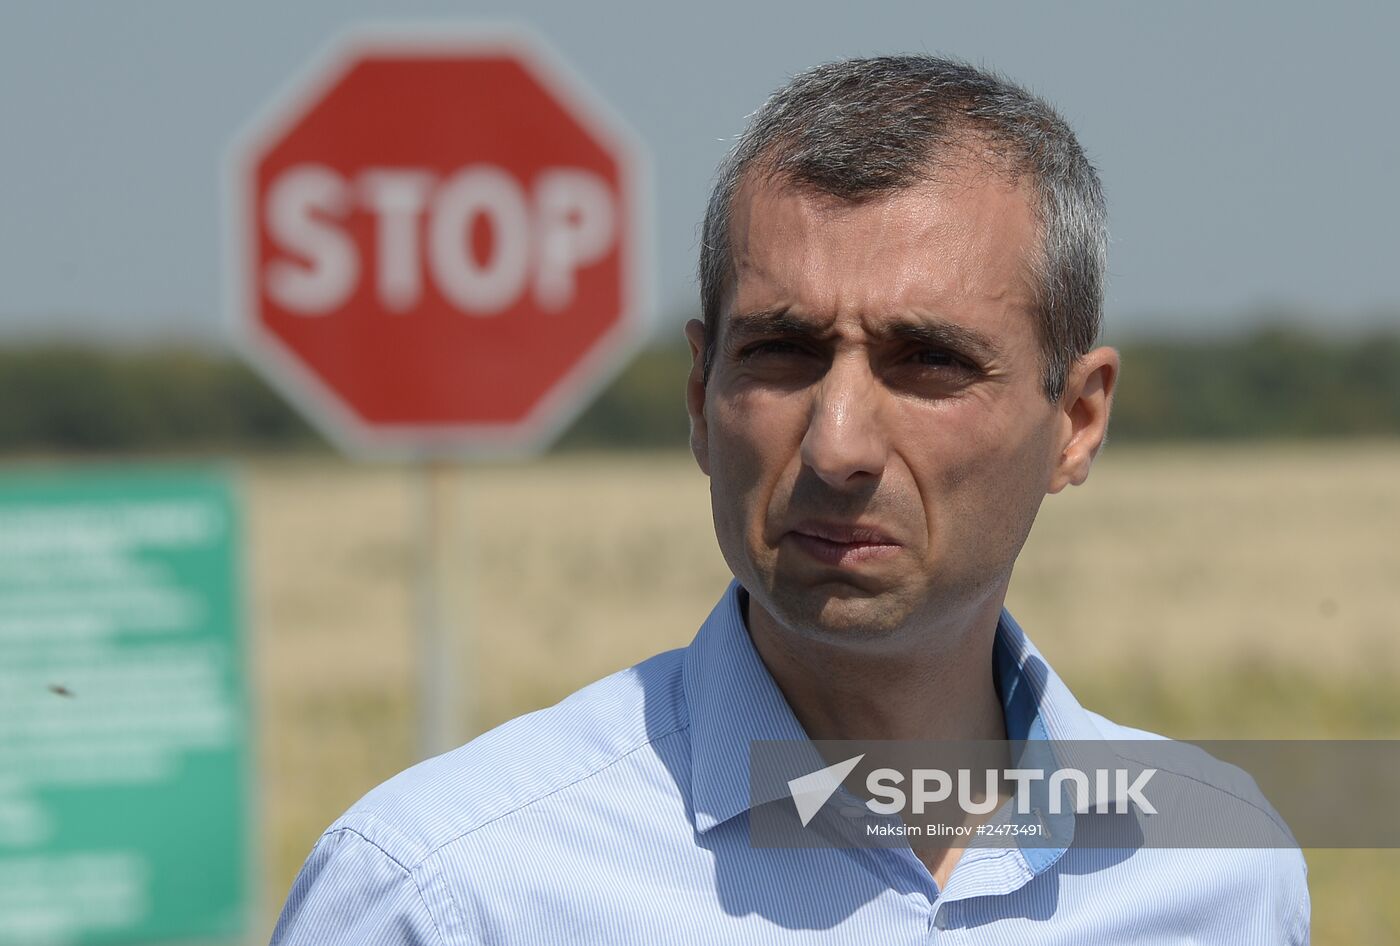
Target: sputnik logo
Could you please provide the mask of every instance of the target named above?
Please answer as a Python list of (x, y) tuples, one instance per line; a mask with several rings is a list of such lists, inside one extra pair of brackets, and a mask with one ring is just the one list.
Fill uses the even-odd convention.
[(791, 780), (787, 783), (802, 824), (805, 828), (863, 758), (862, 754)]

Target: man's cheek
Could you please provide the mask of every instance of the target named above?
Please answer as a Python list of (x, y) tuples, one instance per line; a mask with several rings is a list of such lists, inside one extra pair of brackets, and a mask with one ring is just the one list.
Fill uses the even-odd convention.
[(750, 548), (762, 534), (764, 507), (760, 492), (761, 483), (756, 479), (756, 472), (751, 465), (751, 459), (742, 452), (727, 452), (719, 466), (712, 469), (710, 481), (712, 505), (716, 528), (722, 544), (729, 544), (732, 552)]
[(755, 436), (757, 425), (747, 426), (728, 423), (736, 418), (725, 417), (712, 438), (717, 454), (723, 482), (722, 488), (738, 503), (752, 500), (752, 495), (763, 490), (765, 482), (771, 480), (773, 472), (767, 468), (777, 463), (777, 457), (763, 449), (764, 442), (761, 436)]

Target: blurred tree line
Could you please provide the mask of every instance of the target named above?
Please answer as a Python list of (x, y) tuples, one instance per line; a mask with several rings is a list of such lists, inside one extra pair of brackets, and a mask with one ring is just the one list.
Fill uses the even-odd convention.
[[(1400, 331), (1339, 340), (1296, 329), (1270, 328), (1231, 338), (1133, 342), (1120, 346), (1125, 362), (1112, 424), (1115, 441), (1296, 439), (1400, 436)], [(0, 453), (54, 453), (321, 450), (327, 446), (280, 396), (235, 357), (187, 350), (131, 352), (58, 345), (0, 349)], [(664, 347), (645, 350), (564, 435), (556, 449), (682, 447), (688, 434), (682, 394), (690, 358), (683, 348)]]

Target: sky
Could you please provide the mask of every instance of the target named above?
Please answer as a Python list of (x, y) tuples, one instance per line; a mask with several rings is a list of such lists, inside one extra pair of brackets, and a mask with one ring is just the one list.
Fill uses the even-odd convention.
[(339, 30), (362, 23), (522, 23), (537, 32), (632, 125), (651, 152), (654, 180), (656, 331), (661, 339), (679, 338), (680, 324), (697, 310), (694, 271), (698, 226), (715, 167), (751, 111), (783, 80), (813, 64), (847, 56), (900, 52), (943, 52), (996, 68), (1052, 101), (1073, 124), (1108, 190), (1112, 236), (1107, 314), (1109, 338), (1236, 328), (1274, 313), (1352, 327), (1400, 322), (1400, 281), (1394, 278), (1400, 199), (1399, 55), (1400, 5), (1339, 3), (1104, 3), (778, 2), (707, 0), (703, 3), (518, 0), (514, 3), (258, 2), (7, 2), (0, 17), (0, 341), (58, 337), (133, 343), (226, 344), (219, 165), (231, 139)]

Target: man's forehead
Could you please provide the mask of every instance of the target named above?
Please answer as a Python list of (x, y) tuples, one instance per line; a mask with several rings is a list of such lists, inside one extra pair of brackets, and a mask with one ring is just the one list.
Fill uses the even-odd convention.
[(724, 310), (731, 316), (782, 310), (833, 317), (838, 309), (868, 305), (892, 307), (891, 315), (936, 316), (988, 305), (1034, 311), (1037, 299), (1034, 256), (1038, 251), (1038, 224), (1029, 187), (1024, 183), (971, 166), (951, 169), (909, 187), (848, 199), (767, 175), (750, 175), (737, 191), (731, 230), (732, 273)]
[[(740, 178), (729, 208), (729, 245), (733, 263), (752, 238), (755, 224), (771, 219), (775, 209), (780, 208), (834, 221), (868, 207), (904, 203), (911, 196), (925, 197), (932, 208), (953, 206), (965, 211), (977, 207), (989, 214), (1012, 215), (1038, 225), (1037, 193), (1031, 177), (1010, 170), (1002, 158), (975, 156), (928, 165), (924, 172), (904, 185), (846, 195), (787, 176), (766, 166), (752, 168)], [(972, 199), (978, 197), (992, 198), (980, 201)]]

